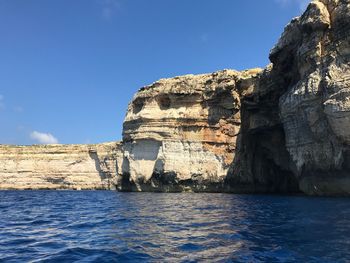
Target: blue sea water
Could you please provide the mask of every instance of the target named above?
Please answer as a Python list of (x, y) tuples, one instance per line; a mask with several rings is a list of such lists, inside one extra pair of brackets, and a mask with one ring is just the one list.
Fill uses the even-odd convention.
[(231, 195), (227, 194), (199, 194), (121, 193), (110, 191), (0, 191), (0, 262), (7, 262), (350, 262), (350, 199), (342, 198), (318, 198), (294, 196)]

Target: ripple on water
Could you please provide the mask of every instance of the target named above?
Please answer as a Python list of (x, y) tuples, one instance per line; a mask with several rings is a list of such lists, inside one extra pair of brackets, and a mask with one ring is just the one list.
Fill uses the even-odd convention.
[(315, 198), (279, 196), (263, 196), (212, 194), (185, 194), (120, 193), (104, 191), (0, 191), (0, 262), (144, 262), (207, 262), (345, 262), (350, 261), (350, 212), (349, 199)]

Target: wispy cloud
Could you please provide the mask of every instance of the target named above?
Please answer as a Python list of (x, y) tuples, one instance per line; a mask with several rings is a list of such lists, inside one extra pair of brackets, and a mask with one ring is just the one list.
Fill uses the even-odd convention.
[(99, 0), (100, 3), (102, 7), (102, 17), (107, 20), (110, 20), (118, 11), (121, 8), (121, 4), (120, 0)]
[(202, 33), (200, 36), (200, 40), (203, 44), (204, 43), (208, 42), (209, 38), (209, 37), (208, 33)]
[(4, 96), (0, 94), (0, 110), (4, 109), (5, 107)]
[(12, 108), (8, 106), (10, 105), (5, 105), (5, 99), (4, 95), (0, 94), (0, 112), (1, 110), (10, 109), (14, 111), (14, 112), (19, 113), (23, 112), (24, 109), (20, 106), (16, 106), (11, 109)]
[(21, 132), (25, 130), (25, 126), (21, 125), (18, 125), (16, 128), (18, 132)]
[(274, 1), (284, 7), (287, 7), (289, 5), (298, 5), (300, 11), (304, 11), (309, 3), (312, 1), (310, 0), (276, 0)]
[(20, 106), (15, 106), (14, 108), (13, 106), (13, 111), (17, 113), (21, 113), (25, 110)]
[(49, 133), (44, 133), (36, 131), (33, 131), (32, 133), (31, 131), (30, 138), (33, 140), (41, 144), (58, 144), (58, 139), (51, 134)]

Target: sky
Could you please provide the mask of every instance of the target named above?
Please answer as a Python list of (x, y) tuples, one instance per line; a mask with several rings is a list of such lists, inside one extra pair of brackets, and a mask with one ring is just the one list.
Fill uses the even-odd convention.
[(301, 14), (308, 1), (300, 0), (123, 0), (0, 0), (0, 144), (41, 144), (54, 143), (70, 144), (77, 143), (96, 143), (121, 140), (122, 126), (128, 104), (138, 89), (159, 79), (181, 75), (207, 73), (224, 69), (244, 70), (249, 68), (264, 67), (269, 63), (268, 56), (270, 50), (277, 41), (285, 26), (292, 18)]

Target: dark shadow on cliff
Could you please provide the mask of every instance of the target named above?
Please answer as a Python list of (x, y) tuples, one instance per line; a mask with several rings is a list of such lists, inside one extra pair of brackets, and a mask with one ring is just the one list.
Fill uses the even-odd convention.
[[(284, 79), (281, 81), (275, 72), (264, 71), (255, 82), (256, 91), (241, 98), (241, 107), (240, 109), (241, 125), (239, 134), (237, 138), (235, 157), (225, 180), (225, 191), (232, 192), (271, 193), (300, 193), (298, 181), (293, 172), (293, 163), (286, 147), (285, 132), (279, 114), (279, 99), (285, 90), (280, 87), (288, 87), (289, 83)], [(240, 87), (240, 83), (237, 83), (239, 89), (244, 89), (244, 87)]]
[(137, 191), (137, 187), (135, 183), (131, 179), (130, 172), (130, 164), (128, 158), (124, 157), (123, 159), (122, 166), (121, 177), (118, 183), (118, 190), (122, 192), (128, 192)]
[[(101, 162), (98, 156), (98, 154), (96, 150), (94, 149), (89, 149), (89, 152), (88, 152), (91, 159), (94, 160), (96, 170), (99, 174), (102, 183), (105, 182), (107, 182), (107, 189), (111, 189), (112, 184), (111, 182), (112, 174), (108, 171), (104, 171), (102, 167), (101, 166)], [(106, 162), (108, 160), (103, 160), (103, 162)]]
[(291, 163), (289, 154), (285, 148), (285, 144), (283, 128), (279, 127), (272, 127), (269, 129), (239, 135), (235, 158), (229, 169), (227, 177), (225, 179), (225, 191), (229, 192), (248, 193), (296, 193), (300, 192), (297, 179), (290, 168)]
[(349, 196), (350, 192), (350, 180), (349, 176), (350, 172), (350, 149), (348, 149), (343, 152), (343, 157), (342, 164), (337, 167), (333, 167), (327, 170), (315, 169), (311, 169), (307, 170), (304, 166), (300, 175), (300, 187), (302, 191), (310, 195), (331, 196)]
[(215, 93), (210, 100), (206, 101), (205, 107), (208, 107), (208, 121), (209, 125), (217, 125), (221, 119), (226, 120), (229, 122), (234, 122), (233, 118), (236, 113), (239, 112), (239, 108), (237, 104), (238, 103), (233, 96), (231, 90), (220, 88), (215, 89)]

